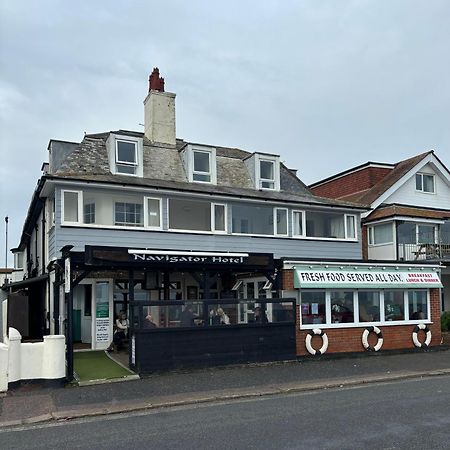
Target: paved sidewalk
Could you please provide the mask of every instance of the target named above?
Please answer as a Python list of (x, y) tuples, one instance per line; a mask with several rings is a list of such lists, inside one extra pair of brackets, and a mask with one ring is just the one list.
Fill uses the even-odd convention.
[(52, 389), (29, 385), (8, 392), (6, 396), (0, 399), (0, 426), (8, 426), (54, 420), (65, 420), (73, 418), (180, 405), (258, 396), (362, 384), (426, 376), (434, 376), (450, 374), (450, 351), (448, 350), (418, 352), (403, 354), (366, 354), (352, 358), (329, 359), (321, 358), (282, 363), (261, 364), (215, 368), (158, 374), (134, 381), (79, 387), (71, 387)]

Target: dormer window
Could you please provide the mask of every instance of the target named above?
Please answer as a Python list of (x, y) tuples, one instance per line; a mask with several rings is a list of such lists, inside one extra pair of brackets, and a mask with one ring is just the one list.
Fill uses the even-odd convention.
[(416, 175), (416, 190), (419, 191), (426, 193), (434, 193), (435, 191), (434, 175), (430, 174), (418, 173)]
[(137, 151), (137, 143), (129, 141), (121, 140), (116, 140), (116, 173), (136, 175), (137, 168), (138, 164)]
[(252, 157), (247, 160), (247, 165), (249, 168), (254, 167), (254, 180), (256, 189), (267, 190), (273, 190), (280, 191), (280, 163), (278, 155), (263, 154), (255, 153)]
[(143, 145), (142, 138), (120, 135), (110, 134), (106, 144), (108, 150), (111, 173), (121, 175), (134, 176), (143, 177)]
[(211, 153), (209, 152), (194, 150), (193, 153), (193, 181), (204, 182), (211, 183)]
[(259, 175), (260, 187), (262, 189), (275, 189), (275, 162), (270, 160), (260, 159), (260, 166)]
[(216, 153), (214, 148), (194, 147), (189, 146), (185, 158), (187, 157), (187, 169), (189, 180), (190, 182), (207, 183), (216, 184)]

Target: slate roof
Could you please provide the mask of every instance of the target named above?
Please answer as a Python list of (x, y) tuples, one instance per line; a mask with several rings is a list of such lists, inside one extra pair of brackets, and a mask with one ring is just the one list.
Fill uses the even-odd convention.
[[(121, 130), (103, 133), (86, 135), (78, 147), (69, 154), (57, 170), (46, 175), (46, 179), (61, 179), (102, 182), (106, 183), (160, 188), (238, 197), (258, 198), (269, 199), (276, 201), (299, 202), (312, 204), (340, 206), (353, 208), (364, 209), (361, 204), (338, 200), (332, 200), (314, 196), (306, 185), (302, 182), (282, 163), (280, 169), (280, 191), (256, 190), (244, 160), (253, 154), (237, 148), (196, 144), (216, 149), (217, 184), (201, 184), (189, 182), (180, 153), (183, 148), (190, 144), (197, 145), (180, 139), (176, 140), (176, 148), (154, 145), (149, 142), (142, 133)], [(113, 174), (110, 171), (106, 141), (111, 133), (118, 135), (143, 138), (143, 155), (144, 165), (142, 178)]]

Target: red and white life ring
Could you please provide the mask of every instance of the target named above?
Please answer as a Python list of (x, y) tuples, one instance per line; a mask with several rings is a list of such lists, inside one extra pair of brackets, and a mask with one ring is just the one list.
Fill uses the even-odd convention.
[[(375, 352), (380, 350), (383, 344), (384, 339), (383, 338), (381, 330), (377, 327), (375, 326), (371, 326), (366, 328), (363, 332), (362, 337), (362, 343), (364, 347), (367, 351), (375, 351)], [(373, 332), (377, 335), (378, 339), (377, 343), (375, 346), (371, 346), (368, 341), (368, 337), (371, 332)]]
[[(428, 326), (422, 323), (417, 325), (416, 325), (413, 331), (412, 335), (412, 339), (415, 346), (419, 348), (426, 348), (430, 345), (432, 337), (432, 335), (431, 331), (428, 327)], [(421, 329), (425, 332), (426, 336), (425, 342), (421, 343), (418, 339), (418, 333)]]
[[(325, 332), (318, 328), (317, 328), (310, 330), (308, 334), (306, 336), (305, 342), (306, 348), (311, 355), (320, 355), (325, 353), (328, 347), (328, 338)], [(312, 339), (314, 335), (316, 335), (321, 336), (322, 340), (322, 345), (320, 349), (316, 350), (312, 347)]]

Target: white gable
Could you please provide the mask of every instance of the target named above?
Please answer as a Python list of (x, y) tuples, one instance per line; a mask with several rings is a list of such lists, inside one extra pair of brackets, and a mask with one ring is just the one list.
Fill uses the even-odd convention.
[[(394, 203), (408, 205), (418, 207), (446, 209), (450, 210), (450, 174), (447, 168), (435, 157), (433, 153), (430, 153), (418, 163), (408, 172), (371, 203), (372, 210), (376, 209), (382, 204), (390, 204)], [(434, 175), (435, 189), (435, 193), (420, 192), (416, 190), (416, 173), (421, 173)], [(367, 216), (370, 212), (362, 215)]]
[[(423, 166), (409, 173), (408, 176), (403, 178), (403, 183), (390, 195), (384, 199), (384, 203), (394, 203), (421, 207), (443, 209), (450, 209), (450, 185), (445, 175), (432, 163), (428, 163)], [(416, 173), (430, 174), (434, 176), (434, 193), (423, 192), (416, 190)]]

